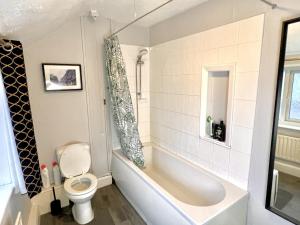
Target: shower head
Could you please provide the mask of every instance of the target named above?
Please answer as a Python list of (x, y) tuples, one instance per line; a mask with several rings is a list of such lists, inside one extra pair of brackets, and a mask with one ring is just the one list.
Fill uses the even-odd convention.
[(148, 50), (146, 49), (141, 49), (139, 52), (138, 56), (142, 56), (148, 53)]
[(141, 49), (139, 52), (137, 57), (138, 61), (140, 61), (143, 55), (149, 54), (148, 53), (148, 49), (144, 48), (145, 49)]

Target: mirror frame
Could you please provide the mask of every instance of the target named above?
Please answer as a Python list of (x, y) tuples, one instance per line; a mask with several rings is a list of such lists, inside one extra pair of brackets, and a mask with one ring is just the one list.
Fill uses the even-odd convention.
[(275, 156), (276, 143), (277, 139), (278, 122), (280, 111), (281, 96), (282, 86), (283, 75), (285, 62), (285, 57), (287, 40), (288, 26), (293, 23), (300, 22), (300, 17), (296, 17), (298, 18), (291, 19), (283, 22), (282, 28), (281, 41), (280, 49), (279, 62), (277, 81), (275, 104), (273, 122), (272, 135), (271, 144), (271, 148), (269, 162), (268, 180), (267, 184), (267, 188), (265, 208), (270, 211), (287, 220), (297, 225), (300, 225), (300, 221), (290, 216), (275, 208), (270, 206), (271, 195), (273, 175)]

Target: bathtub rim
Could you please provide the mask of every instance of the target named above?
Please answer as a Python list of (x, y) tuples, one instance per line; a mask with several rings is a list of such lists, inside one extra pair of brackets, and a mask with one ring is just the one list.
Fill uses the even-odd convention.
[[(243, 200), (244, 198), (248, 198), (249, 193), (226, 180), (219, 176), (196, 164), (195, 164), (188, 160), (169, 151), (162, 147), (152, 143), (144, 146), (145, 147), (151, 147), (153, 152), (153, 148), (157, 149), (158, 151), (162, 151), (170, 156), (187, 164), (198, 171), (203, 173), (208, 176), (215, 181), (220, 182), (225, 190), (225, 196), (223, 200), (218, 203), (214, 205), (206, 206), (197, 206), (188, 204), (179, 200), (173, 196), (166, 190), (162, 187), (154, 180), (139, 168), (122, 153), (120, 148), (112, 150), (114, 156), (115, 156), (121, 161), (128, 167), (133, 170), (133, 172), (137, 174), (139, 178), (143, 180), (151, 189), (165, 200), (178, 212), (188, 221), (193, 224), (204, 224), (223, 212), (232, 206), (239, 201)], [(198, 211), (202, 209), (202, 210), (209, 209), (208, 211), (213, 210), (210, 214), (201, 218), (194, 217), (193, 214), (202, 214)], [(191, 209), (194, 213), (192, 214), (188, 213)], [(233, 197), (235, 199), (230, 199), (232, 195)]]

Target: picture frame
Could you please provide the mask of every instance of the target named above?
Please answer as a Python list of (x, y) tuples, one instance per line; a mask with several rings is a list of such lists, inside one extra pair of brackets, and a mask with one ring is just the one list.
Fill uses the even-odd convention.
[(81, 65), (79, 64), (69, 64), (47, 63), (42, 63), (43, 77), (45, 91), (67, 91), (82, 90), (82, 82)]

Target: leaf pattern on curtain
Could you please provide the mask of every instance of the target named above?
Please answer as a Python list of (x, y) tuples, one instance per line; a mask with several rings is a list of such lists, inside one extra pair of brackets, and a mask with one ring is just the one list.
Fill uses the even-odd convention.
[(112, 107), (113, 116), (114, 124), (117, 129), (121, 146), (122, 151), (124, 155), (125, 155), (139, 167), (144, 167), (144, 158), (142, 148), (142, 144), (140, 138), (136, 121), (131, 97), (127, 78), (125, 66), (117, 35), (109, 38), (104, 40), (105, 50), (105, 65)]

